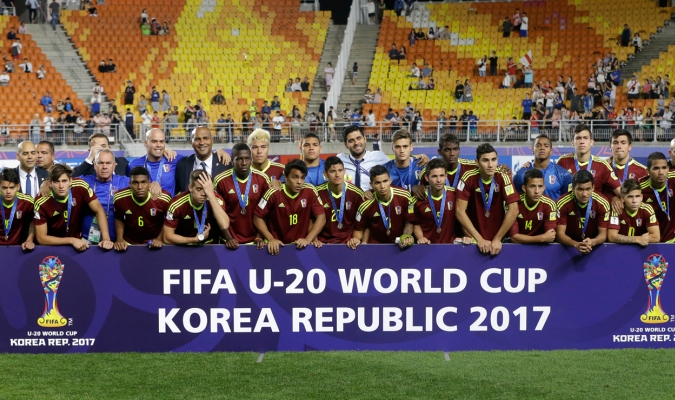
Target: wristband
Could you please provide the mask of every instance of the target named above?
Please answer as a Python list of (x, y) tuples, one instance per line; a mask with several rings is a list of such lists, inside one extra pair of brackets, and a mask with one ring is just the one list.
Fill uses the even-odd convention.
[[(413, 243), (414, 243), (414, 239), (412, 235), (408, 234), (404, 234), (400, 236), (400, 240), (402, 244), (406, 239), (410, 238), (413, 239)], [(412, 245), (406, 245), (408, 246), (404, 246), (404, 247), (408, 247)]]

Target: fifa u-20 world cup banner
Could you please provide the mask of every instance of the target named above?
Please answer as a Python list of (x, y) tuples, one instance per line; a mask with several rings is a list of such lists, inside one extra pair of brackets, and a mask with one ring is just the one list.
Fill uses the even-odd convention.
[(475, 246), (415, 246), (403, 251), (392, 245), (370, 245), (353, 251), (342, 245), (297, 251), (288, 245), (275, 257), (247, 245), (234, 252), (221, 247), (166, 247), (158, 251), (136, 246), (123, 253), (103, 252), (94, 247), (79, 255), (72, 248), (40, 247), (24, 255), (20, 248), (0, 248), (0, 352), (27, 353), (97, 352), (373, 350), (480, 350), (579, 349), (638, 347), (673, 347), (675, 328), (675, 280), (671, 288), (665, 280), (670, 260), (675, 260), (675, 245), (628, 246), (606, 245), (583, 257), (559, 245), (539, 246), (505, 245), (499, 257), (480, 256)]

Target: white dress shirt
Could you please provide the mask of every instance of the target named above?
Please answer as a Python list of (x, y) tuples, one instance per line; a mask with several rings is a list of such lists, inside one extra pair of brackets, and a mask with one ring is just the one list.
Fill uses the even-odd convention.
[[(383, 151), (367, 151), (361, 160), (360, 165), (359, 172), (361, 176), (360, 188), (365, 191), (371, 189), (369, 172), (371, 168), (377, 165), (383, 165), (392, 160)], [(357, 172), (354, 158), (349, 154), (342, 153), (337, 155), (343, 162), (345, 170), (345, 180), (355, 185), (355, 177)]]
[[(212, 173), (212, 161), (213, 157), (212, 155), (203, 161), (206, 165), (205, 171), (208, 173), (211, 178), (213, 178)], [(203, 169), (201, 164), (202, 162), (195, 154), (195, 162), (193, 166), (193, 171), (197, 170), (201, 170)]]
[[(30, 173), (31, 177), (30, 182), (27, 183), (31, 185), (31, 192), (30, 194), (34, 199), (39, 190), (38, 180), (37, 175), (35, 167)], [(28, 173), (19, 167), (19, 173), (21, 189), (21, 192), (25, 194), (26, 193), (27, 177)]]

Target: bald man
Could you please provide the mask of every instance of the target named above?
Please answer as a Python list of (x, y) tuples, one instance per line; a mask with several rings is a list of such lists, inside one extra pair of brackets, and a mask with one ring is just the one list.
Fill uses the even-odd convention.
[(144, 167), (150, 172), (149, 179), (151, 183), (151, 191), (162, 189), (173, 195), (175, 192), (177, 163), (183, 158), (180, 154), (171, 160), (165, 156), (166, 144), (165, 134), (161, 129), (153, 128), (146, 132), (144, 143), (147, 151), (147, 155), (132, 160), (129, 165), (130, 169), (137, 167)]
[(675, 139), (672, 139), (670, 143), (670, 148), (669, 153), (670, 159), (668, 162), (668, 166), (670, 171), (671, 171), (675, 170)]
[(213, 152), (213, 137), (211, 131), (206, 127), (198, 127), (191, 133), (191, 143), (195, 154), (182, 158), (177, 165), (175, 194), (187, 191), (191, 172), (198, 169), (206, 171), (212, 179), (229, 168), (229, 156), (224, 160), (219, 160), (218, 155)]
[(21, 192), (34, 198), (39, 192), (40, 185), (49, 178), (47, 171), (36, 168), (37, 156), (37, 150), (34, 144), (28, 140), (23, 142), (19, 143), (16, 155), (19, 165), (16, 169), (19, 175), (20, 181), (20, 190)]

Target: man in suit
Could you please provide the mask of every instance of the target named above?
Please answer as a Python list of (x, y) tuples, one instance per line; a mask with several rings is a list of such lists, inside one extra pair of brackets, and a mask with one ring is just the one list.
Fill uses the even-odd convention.
[(16, 169), (19, 175), (20, 181), (20, 191), (25, 194), (34, 198), (39, 192), (40, 185), (49, 178), (47, 171), (37, 168), (36, 169), (37, 154), (37, 150), (34, 144), (29, 141), (25, 141), (18, 144), (17, 157), (19, 161), (19, 165)]
[(176, 194), (187, 191), (190, 179), (190, 175), (194, 170), (201, 169), (207, 172), (212, 179), (232, 166), (220, 162), (217, 154), (213, 152), (213, 137), (211, 131), (206, 127), (198, 127), (192, 132), (191, 137), (192, 146), (196, 154), (180, 159), (177, 165), (176, 174)]
[[(108, 138), (104, 133), (95, 133), (89, 137), (89, 150), (90, 152), (87, 158), (78, 166), (73, 171), (73, 177), (77, 177), (85, 175), (95, 175), (96, 173), (94, 167), (94, 160), (96, 155), (100, 149), (105, 148), (110, 149), (110, 146)], [(116, 166), (114, 171), (115, 175), (128, 176), (129, 170), (129, 163), (127, 159), (123, 157), (115, 157)]]

